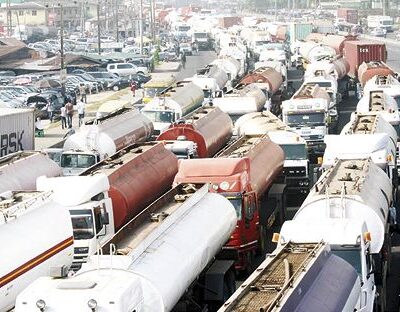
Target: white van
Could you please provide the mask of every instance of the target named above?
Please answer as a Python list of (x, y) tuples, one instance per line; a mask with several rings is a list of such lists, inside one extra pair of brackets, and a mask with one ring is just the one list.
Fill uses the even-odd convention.
[(118, 75), (119, 76), (126, 76), (133, 75), (139, 73), (144, 74), (148, 74), (148, 70), (147, 67), (139, 67), (133, 64), (129, 63), (116, 63), (112, 64), (108, 64), (107, 67), (107, 71)]

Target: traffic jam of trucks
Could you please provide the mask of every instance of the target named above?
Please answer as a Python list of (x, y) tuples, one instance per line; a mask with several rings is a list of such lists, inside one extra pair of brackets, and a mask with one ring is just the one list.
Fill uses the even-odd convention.
[[(398, 264), (399, 185), (400, 85), (398, 73), (390, 61), (386, 41), (375, 41), (354, 32), (361, 14), (356, 9), (338, 8), (336, 22), (322, 23), (271, 20), (267, 16), (221, 16), (210, 10), (192, 10), (191, 18), (171, 8), (163, 24), (183, 51), (190, 50), (186, 57), (191, 61), (213, 54), (213, 59), (195, 68), (181, 68), (187, 77), (165, 74), (153, 77), (143, 85), (143, 103), (111, 104), (106, 113), (90, 117), (73, 133), (54, 145), (35, 149), (35, 110), (30, 108), (0, 108), (0, 235), (4, 244), (0, 251), (0, 311), (43, 312), (92, 311), (126, 312), (299, 311), (354, 312), (393, 311), (393, 272)], [(388, 32), (393, 31), (393, 18), (375, 15), (364, 19), (369, 29), (383, 28)]]

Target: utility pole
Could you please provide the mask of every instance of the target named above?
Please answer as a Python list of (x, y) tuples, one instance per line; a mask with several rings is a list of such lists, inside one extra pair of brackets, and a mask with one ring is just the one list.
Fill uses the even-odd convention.
[(101, 55), (101, 40), (100, 23), (100, 0), (97, 0), (97, 24), (98, 22), (97, 28), (98, 50), (98, 54)]
[(119, 23), (118, 14), (119, 13), (118, 6), (118, 0), (115, 0), (115, 16), (116, 32), (116, 41), (119, 42), (119, 28), (118, 21)]
[(61, 31), (60, 38), (60, 49), (61, 47), (60, 56), (61, 69), (60, 73), (62, 93), (63, 97), (65, 96), (65, 83), (66, 75), (64, 61), (64, 28), (63, 9), (63, 5), (59, 3), (58, 5), (60, 8), (60, 23), (61, 21), (60, 30)]
[(7, 35), (10, 37), (12, 34), (12, 17), (10, 7), (10, 0), (7, 0), (6, 4), (7, 12)]
[(382, 15), (385, 16), (387, 15), (387, 2), (386, 0), (382, 0)]
[(143, 0), (140, 0), (140, 23), (139, 27), (140, 43), (140, 54), (143, 55)]

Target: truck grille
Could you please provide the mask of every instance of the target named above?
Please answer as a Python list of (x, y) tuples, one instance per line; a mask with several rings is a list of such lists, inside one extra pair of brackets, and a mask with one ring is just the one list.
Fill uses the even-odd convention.
[(284, 175), (287, 177), (305, 177), (307, 176), (307, 172), (306, 168), (302, 167), (285, 167), (283, 170)]

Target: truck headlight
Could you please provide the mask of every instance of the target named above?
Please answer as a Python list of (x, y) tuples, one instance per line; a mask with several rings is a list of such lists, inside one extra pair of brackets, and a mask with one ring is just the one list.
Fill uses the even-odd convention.
[(37, 300), (36, 304), (37, 308), (41, 311), (44, 311), (46, 307), (46, 304), (44, 300), (40, 299), (38, 300)]
[(97, 301), (93, 299), (90, 299), (87, 304), (88, 304), (88, 306), (92, 311), (96, 311), (95, 310), (97, 306)]

